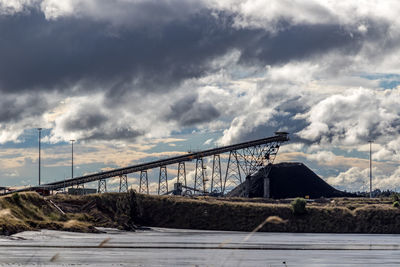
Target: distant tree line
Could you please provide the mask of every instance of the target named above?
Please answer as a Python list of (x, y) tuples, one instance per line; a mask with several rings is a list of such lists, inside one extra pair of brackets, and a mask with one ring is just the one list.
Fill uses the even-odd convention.
[[(392, 190), (384, 190), (376, 189), (372, 191), (372, 197), (376, 198), (385, 197), (391, 197), (396, 200), (396, 201), (400, 199), (400, 193), (397, 192)], [(364, 192), (358, 191), (353, 193), (360, 197), (369, 197), (370, 195), (369, 190), (368, 192)], [(346, 193), (346, 190), (345, 191)]]

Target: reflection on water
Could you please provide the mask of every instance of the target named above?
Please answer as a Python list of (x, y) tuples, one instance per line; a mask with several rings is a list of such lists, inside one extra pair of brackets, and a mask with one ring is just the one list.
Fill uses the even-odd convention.
[(400, 236), (396, 235), (327, 234), (267, 233), (256, 233), (250, 237), (248, 233), (237, 232), (183, 230), (155, 228), (150, 231), (126, 232), (108, 229), (102, 234), (88, 234), (52, 231), (30, 232), (20, 233), (11, 237), (1, 237), (0, 242), (0, 263), (16, 265), (80, 265), (109, 266), (113, 264), (121, 266), (272, 266), (309, 266), (400, 266)]

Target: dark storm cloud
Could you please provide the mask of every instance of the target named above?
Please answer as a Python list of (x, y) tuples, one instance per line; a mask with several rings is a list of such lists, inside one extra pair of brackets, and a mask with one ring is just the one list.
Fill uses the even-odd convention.
[(102, 126), (108, 119), (104, 114), (98, 112), (96, 107), (88, 107), (83, 109), (79, 110), (65, 122), (64, 127), (65, 130), (72, 131), (86, 130), (88, 131)]
[(198, 102), (198, 95), (189, 95), (179, 100), (171, 106), (171, 110), (169, 114), (166, 115), (166, 119), (178, 121), (180, 125), (185, 126), (191, 126), (202, 123), (212, 121), (220, 116), (220, 112), (209, 102)]
[[(166, 90), (186, 79), (200, 77), (212, 71), (208, 62), (236, 48), (242, 52), (240, 62), (247, 64), (273, 65), (306, 58), (339, 49), (345, 53), (355, 53), (361, 46), (364, 37), (360, 34), (350, 33), (337, 25), (305, 25), (289, 26), (283, 30), (273, 34), (261, 29), (240, 29), (232, 27), (234, 15), (222, 13), (214, 17), (208, 9), (183, 19), (169, 20), (160, 25), (147, 25), (140, 27), (115, 27), (104, 22), (83, 18), (68, 17), (49, 21), (45, 19), (42, 13), (33, 10), (29, 13), (10, 16), (0, 16), (0, 87), (3, 92), (31, 90), (64, 90), (78, 83), (81, 92), (105, 88), (111, 98), (122, 97), (127, 90)], [(151, 17), (151, 10), (146, 14)]]
[(70, 115), (64, 122), (62, 126), (63, 130), (68, 132), (81, 131), (85, 131), (84, 135), (80, 140), (133, 140), (138, 137), (143, 135), (145, 133), (127, 126), (121, 127), (117, 124), (113, 124), (115, 119), (107, 116), (103, 113), (99, 107), (89, 105), (77, 110), (74, 114)]
[(359, 34), (351, 35), (339, 25), (296, 25), (283, 30), (276, 35), (264, 34), (255, 35), (251, 34), (248, 39), (250, 41), (243, 47), (241, 59), (244, 62), (250, 62), (259, 61), (265, 64), (273, 65), (286, 63), (292, 60), (300, 60), (334, 50), (340, 50), (346, 54), (357, 52), (361, 48), (362, 42), (362, 38)]
[(138, 137), (144, 135), (144, 132), (129, 128), (130, 127), (121, 127), (123, 128), (109, 129), (98, 129), (89, 135), (82, 139), (85, 140), (104, 140), (108, 141), (113, 140), (129, 140), (133, 141), (134, 140)]
[[(26, 90), (34, 89), (41, 90), (63, 89), (80, 82), (84, 91), (102, 87), (106, 87), (124, 91), (134, 87), (148, 90), (165, 89), (187, 78), (199, 77), (207, 71), (206, 65), (207, 61), (219, 55), (223, 55), (230, 47), (218, 35), (222, 33), (215, 21), (209, 21), (210, 16), (200, 16), (184, 22), (178, 21), (172, 22), (159, 29), (152, 30), (147, 27), (140, 29), (123, 27), (117, 30), (109, 28), (107, 24), (93, 21), (89, 19), (68, 18), (52, 21), (47, 21), (42, 14), (32, 11), (29, 15), (3, 16), (0, 20), (0, 56), (2, 60), (0, 64), (0, 86), (3, 91)], [(215, 26), (216, 33), (212, 32)]]
[(36, 116), (40, 115), (48, 109), (48, 103), (44, 98), (37, 95), (29, 94), (22, 96), (12, 94), (8, 96), (4, 94), (0, 96), (0, 123), (7, 123), (16, 122), (26, 117)]

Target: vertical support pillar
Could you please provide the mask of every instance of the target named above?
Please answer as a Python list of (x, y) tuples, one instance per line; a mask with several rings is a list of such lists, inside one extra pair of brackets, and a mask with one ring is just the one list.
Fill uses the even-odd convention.
[(37, 128), (39, 136), (38, 134), (38, 138), (39, 150), (38, 163), (38, 184), (41, 185), (41, 134), (42, 128)]
[(122, 192), (128, 192), (128, 175), (124, 174), (119, 176), (119, 190), (120, 194)]
[(120, 179), (119, 192), (128, 192), (128, 187), (127, 176), (125, 173), (124, 175), (120, 175), (119, 177)]
[(222, 193), (223, 191), (222, 177), (221, 170), (220, 155), (218, 154), (213, 156), (213, 164), (212, 173), (211, 186), (211, 190), (210, 188), (211, 193)]
[(198, 190), (205, 192), (206, 192), (205, 183), (206, 180), (205, 169), (202, 157), (196, 159), (195, 181), (194, 187), (195, 191)]
[(264, 176), (263, 193), (263, 197), (265, 198), (269, 198), (271, 197), (270, 192), (270, 183), (269, 174), (271, 170), (272, 166), (272, 163), (269, 163), (264, 169)]
[(370, 192), (369, 194), (371, 199), (372, 197), (372, 145), (373, 141), (371, 140), (369, 141), (368, 141), (370, 145), (369, 165), (370, 187)]
[(160, 167), (159, 178), (158, 195), (166, 194), (168, 191), (168, 185), (167, 170), (166, 166), (162, 166)]
[(139, 193), (145, 194), (149, 194), (148, 181), (148, 179), (147, 170), (143, 170), (145, 171), (141, 171), (140, 176)]
[(98, 181), (98, 193), (105, 193), (107, 192), (106, 179), (102, 179)]
[(226, 172), (224, 184), (223, 189), (224, 193), (227, 187), (236, 186), (242, 183), (241, 175), (240, 170), (239, 163), (237, 155), (237, 152), (233, 150), (234, 151), (230, 151)]
[(184, 186), (188, 186), (187, 185), (186, 175), (185, 162), (179, 162), (178, 164), (178, 168), (177, 183), (182, 183), (183, 181), (184, 185)]

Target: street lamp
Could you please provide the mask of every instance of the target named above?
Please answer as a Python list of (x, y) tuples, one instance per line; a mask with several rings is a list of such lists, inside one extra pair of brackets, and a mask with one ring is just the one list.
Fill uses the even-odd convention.
[(372, 146), (373, 140), (369, 140), (371, 141), (368, 141), (370, 145), (370, 167), (369, 165), (370, 169), (370, 198), (372, 198)]
[(73, 156), (73, 150), (74, 152), (73, 147), (73, 145), (76, 140), (71, 139), (70, 142), (71, 140), (71, 178), (74, 178), (73, 169), (73, 163), (74, 165)]
[(38, 167), (38, 181), (40, 186), (41, 182), (41, 134), (42, 128), (37, 128), (38, 132), (38, 139), (39, 147), (38, 145), (39, 150)]

